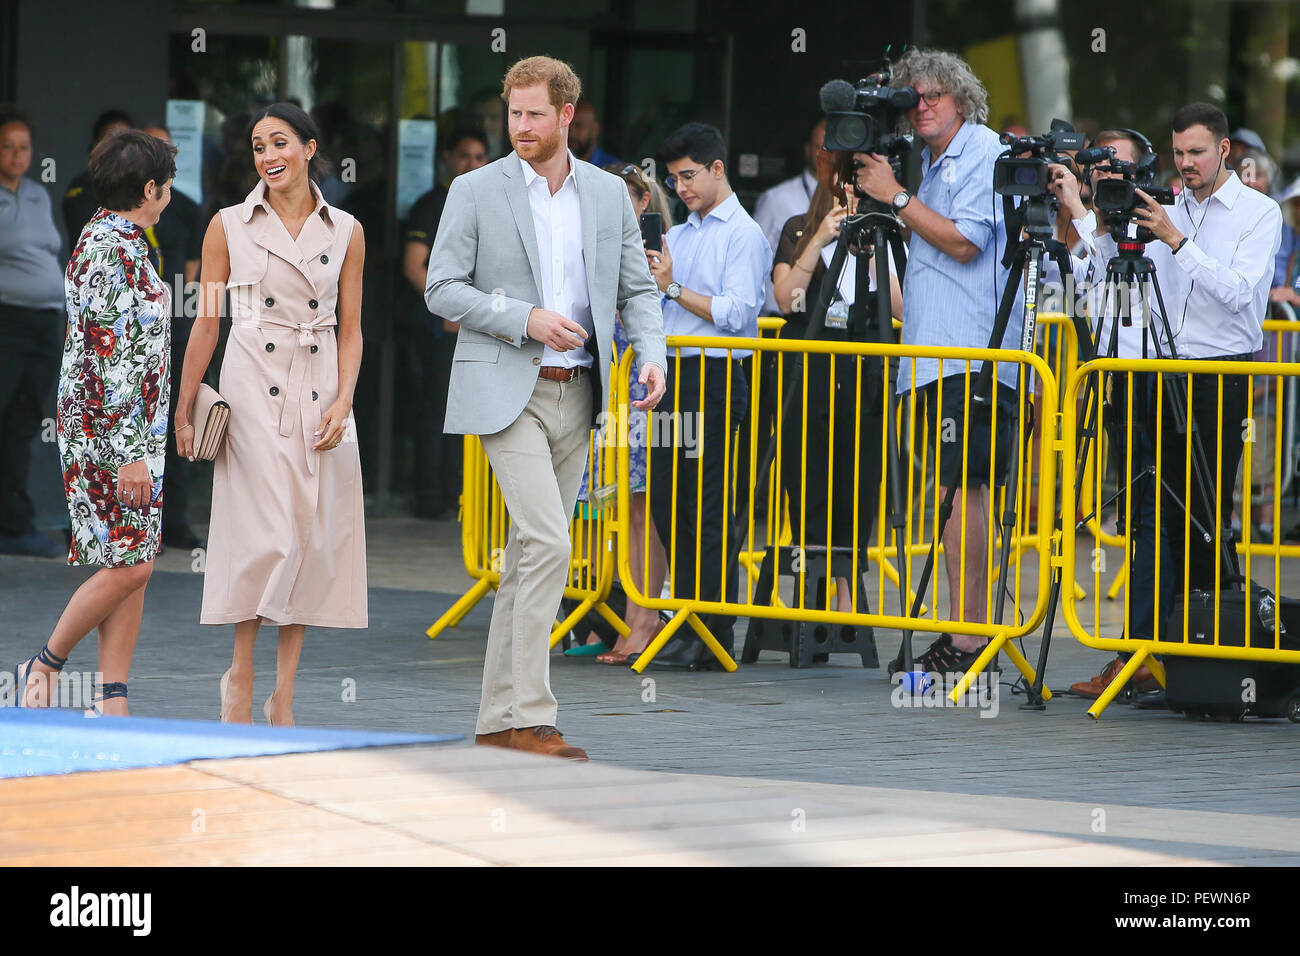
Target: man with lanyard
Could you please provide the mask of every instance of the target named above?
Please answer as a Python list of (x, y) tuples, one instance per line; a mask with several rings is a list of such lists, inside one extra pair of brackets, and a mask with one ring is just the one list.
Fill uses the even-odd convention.
[[(1250, 361), (1263, 344), (1262, 328), (1276, 254), (1281, 240), (1282, 214), (1276, 201), (1245, 186), (1228, 165), (1230, 146), (1226, 116), (1217, 106), (1197, 102), (1178, 109), (1172, 119), (1174, 159), (1185, 186), (1170, 210), (1141, 190), (1135, 224), (1148, 228), (1156, 239), (1145, 248), (1159, 277), (1177, 358), (1198, 360)], [(1149, 614), (1134, 615), (1132, 638), (1170, 634), (1172, 605), (1186, 578), (1188, 588), (1206, 590), (1227, 586), (1239, 569), (1223, 564), (1223, 550), (1236, 548), (1230, 526), (1234, 487), (1243, 451), (1249, 394), (1248, 376), (1199, 375), (1188, 384), (1181, 376), (1166, 376), (1163, 384), (1161, 538), (1154, 541), (1154, 487), (1143, 496), (1133, 568), (1133, 604), (1152, 602)], [(1177, 428), (1170, 397), (1191, 391), (1189, 432), (1199, 434), (1213, 484), (1206, 488), (1195, 472), (1186, 474), (1187, 436)], [(1148, 376), (1139, 386), (1147, 391), (1149, 432), (1156, 435), (1156, 377)], [(1108, 233), (1098, 232), (1094, 242), (1100, 263), (1116, 255), (1116, 243)], [(1156, 690), (1137, 702), (1163, 707), (1163, 691)], [(1160, 592), (1139, 590), (1140, 580), (1153, 581), (1158, 568)], [(1206, 543), (1199, 529), (1212, 536)], [(1219, 499), (1219, 515), (1211, 513)], [(1158, 303), (1148, 301), (1153, 314)]]

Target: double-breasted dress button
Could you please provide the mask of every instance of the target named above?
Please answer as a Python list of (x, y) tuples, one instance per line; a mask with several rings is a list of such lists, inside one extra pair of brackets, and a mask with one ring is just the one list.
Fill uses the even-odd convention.
[(268, 296), (264, 301), (264, 305), (269, 308), (274, 306), (274, 299)]
[(328, 264), (329, 259), (327, 254), (322, 254), (320, 257), (321, 264)]
[(279, 390), (277, 386), (270, 386), (269, 392), (271, 396), (276, 396), (279, 394)]
[(275, 347), (274, 343), (267, 342), (265, 349), (268, 353), (275, 351)]
[(541, 361), (540, 357), (536, 357), (532, 360), (534, 365), (540, 365)]
[(318, 308), (318, 301), (314, 298), (309, 300), (308, 304), (310, 308), (314, 310)]
[(318, 394), (315, 390), (312, 393), (312, 400), (317, 402), (318, 398)]
[(310, 348), (310, 352), (313, 354), (317, 353), (318, 349), (318, 345), (311, 345)]

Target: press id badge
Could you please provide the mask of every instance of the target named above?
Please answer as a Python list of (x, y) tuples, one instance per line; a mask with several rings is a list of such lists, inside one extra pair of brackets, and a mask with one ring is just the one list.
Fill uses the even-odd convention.
[(824, 321), (826, 328), (841, 330), (847, 329), (849, 310), (847, 303), (837, 295), (828, 308)]

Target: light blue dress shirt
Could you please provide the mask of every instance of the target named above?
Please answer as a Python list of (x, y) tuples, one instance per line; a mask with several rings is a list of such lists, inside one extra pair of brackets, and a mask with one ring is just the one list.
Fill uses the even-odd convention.
[[(667, 234), (666, 242), (672, 261), (673, 280), (695, 293), (712, 297), (710, 311), (712, 322), (702, 319), (666, 296), (662, 297), (665, 335), (724, 336), (750, 338), (758, 336), (757, 320), (765, 295), (764, 281), (771, 267), (772, 252), (762, 229), (742, 207), (734, 193), (702, 218), (693, 211), (684, 223), (672, 227)], [(728, 357), (726, 350), (711, 348), (706, 350), (707, 357)], [(737, 349), (729, 354), (736, 359), (749, 356), (751, 351)], [(681, 355), (699, 355), (699, 349), (682, 348)]]
[[(916, 233), (912, 234), (903, 289), (903, 344), (987, 348), (998, 305), (1010, 271), (999, 262), (1007, 247), (1001, 197), (993, 192), (993, 167), (997, 156), (1005, 150), (996, 133), (985, 126), (965, 121), (937, 162), (932, 162), (928, 146), (922, 152), (922, 181), (915, 195), (925, 206), (954, 221), (958, 231), (981, 251), (966, 265), (940, 251)], [(1005, 348), (1020, 349), (1023, 320), (1023, 286), (1018, 292), (1003, 342)], [(936, 381), (940, 373), (938, 359), (915, 359), (917, 387)], [(900, 393), (911, 388), (912, 360), (901, 360), (897, 384)], [(1017, 366), (999, 363), (998, 379), (1014, 387)], [(965, 363), (945, 360), (943, 375), (964, 374)], [(972, 373), (980, 368), (981, 362), (972, 362)]]

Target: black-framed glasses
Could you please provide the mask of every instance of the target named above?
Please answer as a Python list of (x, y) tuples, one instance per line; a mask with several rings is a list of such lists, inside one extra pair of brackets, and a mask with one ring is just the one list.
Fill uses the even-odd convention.
[(676, 174), (671, 174), (665, 177), (665, 184), (669, 190), (675, 191), (679, 182), (687, 184), (691, 183), (698, 174), (708, 169), (708, 166), (704, 166), (691, 170), (683, 170)]
[(940, 90), (926, 92), (922, 92), (918, 90), (918, 97), (925, 102), (927, 106), (932, 108), (936, 106), (940, 99), (950, 91)]

